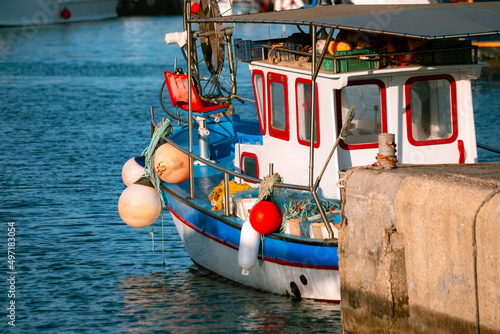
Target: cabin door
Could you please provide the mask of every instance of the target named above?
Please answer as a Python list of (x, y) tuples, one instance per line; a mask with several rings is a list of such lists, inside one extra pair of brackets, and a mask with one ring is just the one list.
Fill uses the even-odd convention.
[(404, 126), (402, 145), (399, 159), (403, 162), (417, 164), (448, 163), (464, 163), (465, 155), (462, 141), (458, 139), (457, 95), (455, 79), (450, 75), (442, 75), (419, 76), (408, 79), (404, 86), (404, 95), (405, 111), (403, 119), (403, 128)]
[(337, 118), (337, 135), (339, 134), (343, 123), (350, 108), (355, 106), (355, 115), (351, 124), (350, 130), (345, 139), (340, 141), (338, 151), (339, 169), (370, 164), (374, 163), (378, 150), (378, 134), (387, 132), (387, 118), (386, 85), (382, 80), (374, 79), (368, 80), (355, 80), (349, 81), (348, 85), (342, 89), (336, 91), (335, 101)]

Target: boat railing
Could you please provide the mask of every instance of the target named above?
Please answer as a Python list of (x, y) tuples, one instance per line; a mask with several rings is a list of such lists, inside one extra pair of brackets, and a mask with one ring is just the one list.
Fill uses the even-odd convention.
[[(331, 61), (333, 66), (332, 70), (334, 74), (338, 73), (338, 61), (345, 60), (357, 60), (372, 61), (377, 62), (373, 69), (379, 69), (387, 66), (387, 59), (393, 59), (394, 57), (401, 56), (427, 55), (431, 56), (436, 53), (464, 52), (471, 51), (470, 63), (477, 64), (479, 59), (478, 48), (476, 45), (466, 45), (468, 46), (446, 47), (440, 47), (408, 51), (392, 52), (385, 52), (373, 51), (373, 53), (356, 53), (361, 49), (353, 50), (354, 54), (339, 55), (324, 53), (326, 54), (322, 57)], [(280, 56), (277, 58), (284, 58), (286, 62), (290, 57), (290, 55), (306, 57), (312, 57), (312, 52), (288, 48), (284, 46), (277, 46), (271, 43), (260, 45), (262, 58), (256, 59), (254, 58), (249, 61), (260, 60), (265, 60), (270, 58), (270, 53), (273, 51), (277, 53), (281, 53), (284, 57)], [(424, 64), (415, 63), (424, 66), (434, 66), (440, 64), (430, 63), (422, 63)], [(399, 61), (402, 63), (412, 63), (411, 59), (410, 61)], [(245, 60), (237, 59), (244, 62)], [(441, 64), (445, 66), (449, 64)]]
[[(221, 166), (214, 162), (191, 152), (187, 149), (170, 138), (166, 136), (161, 138), (194, 160), (198, 161), (204, 165), (216, 169), (224, 174), (224, 193), (229, 194), (229, 177), (232, 176), (243, 180), (252, 182), (259, 185), (263, 180), (259, 178), (246, 175), (230, 169)], [(312, 187), (302, 185), (283, 183), (274, 183), (274, 187), (286, 189), (310, 192), (318, 207), (321, 208), (320, 200), (316, 192), (317, 188), (317, 184)], [(228, 195), (224, 197), (224, 216), (231, 216), (229, 197)], [(154, 113), (154, 108), (150, 106), (151, 128), (153, 133), (158, 124), (156, 121)], [(331, 239), (333, 238), (333, 232), (327, 218), (322, 215), (322, 217)], [(194, 199), (194, 189), (190, 197)], [(190, 174), (190, 178), (194, 177)], [(320, 215), (322, 210), (320, 208)]]

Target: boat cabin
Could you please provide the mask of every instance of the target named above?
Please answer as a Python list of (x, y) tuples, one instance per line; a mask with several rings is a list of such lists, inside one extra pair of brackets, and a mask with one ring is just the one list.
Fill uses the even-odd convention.
[[(316, 79), (316, 98), (314, 148), (314, 166), (323, 166), (334, 143), (340, 132), (343, 121), (350, 107), (355, 106), (356, 113), (346, 138), (340, 142), (323, 178), (319, 193), (326, 198), (340, 198), (339, 190), (335, 186), (343, 169), (375, 163), (378, 150), (378, 134), (383, 133), (394, 133), (398, 162), (412, 164), (475, 163), (477, 158), (471, 90), (471, 81), (479, 77), (482, 64), (470, 63), (466, 64), (433, 66), (403, 66), (338, 73), (322, 69)], [(252, 80), (262, 140), (257, 143), (240, 143), (236, 145), (235, 167), (245, 174), (261, 178), (267, 174), (269, 163), (288, 183), (308, 185), (308, 174), (299, 171), (307, 170), (309, 162), (312, 81), (310, 69), (295, 67), (288, 62), (273, 64), (266, 60), (250, 62), (249, 68), (252, 73)]]

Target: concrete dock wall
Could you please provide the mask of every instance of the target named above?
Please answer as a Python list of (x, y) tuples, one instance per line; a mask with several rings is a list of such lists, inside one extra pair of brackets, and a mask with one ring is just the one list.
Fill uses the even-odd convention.
[(347, 173), (345, 214), (347, 221), (340, 231), (339, 244), (342, 322), (345, 330), (357, 333), (500, 333), (500, 163), (486, 164), (406, 167), (389, 170), (357, 169)]

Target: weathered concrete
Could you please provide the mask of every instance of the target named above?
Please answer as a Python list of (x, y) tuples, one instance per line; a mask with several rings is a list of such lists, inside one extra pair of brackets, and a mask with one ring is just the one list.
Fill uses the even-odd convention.
[(339, 249), (342, 298), (341, 303), (343, 325), (348, 332), (361, 333), (477, 333), (477, 323), (481, 333), (500, 333), (500, 163), (487, 164), (406, 167), (388, 170), (356, 169), (347, 173), (345, 214), (348, 222), (340, 230)]

